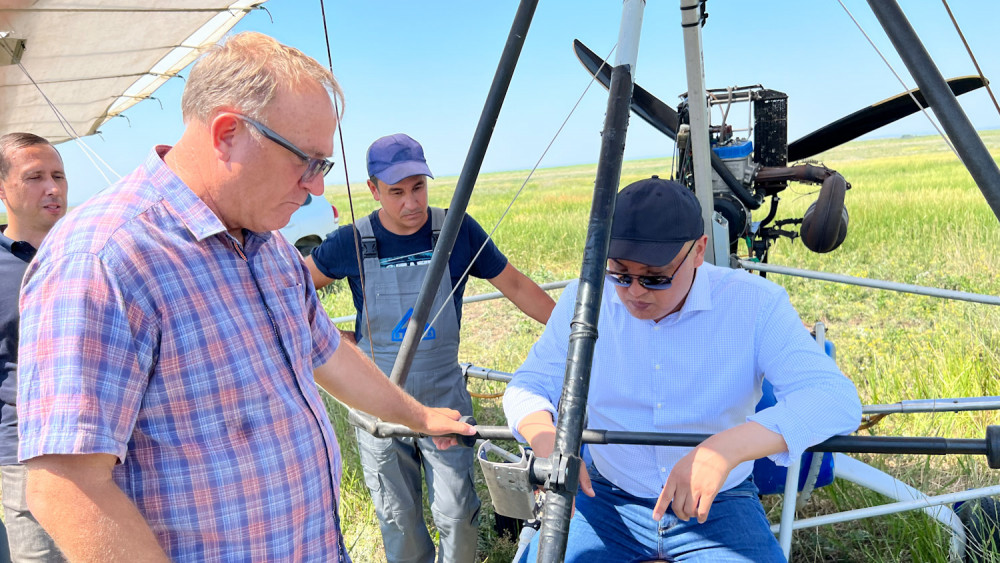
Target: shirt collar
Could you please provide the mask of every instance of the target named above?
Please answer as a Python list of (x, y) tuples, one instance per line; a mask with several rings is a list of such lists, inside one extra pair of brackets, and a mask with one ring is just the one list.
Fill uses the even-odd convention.
[(144, 171), (152, 180), (155, 185), (160, 187), (162, 196), (165, 202), (174, 212), (177, 220), (181, 222), (197, 240), (201, 241), (209, 237), (226, 231), (224, 224), (212, 211), (164, 162), (163, 158), (172, 147), (165, 145), (158, 145), (150, 152), (144, 164)]
[(4, 249), (25, 262), (29, 262), (33, 258), (36, 253), (36, 247), (25, 241), (16, 241), (8, 237), (0, 231), (0, 244)]
[(681, 314), (695, 311), (708, 310), (712, 310), (711, 289), (708, 273), (703, 265), (696, 270), (693, 283), (686, 300), (680, 311)]

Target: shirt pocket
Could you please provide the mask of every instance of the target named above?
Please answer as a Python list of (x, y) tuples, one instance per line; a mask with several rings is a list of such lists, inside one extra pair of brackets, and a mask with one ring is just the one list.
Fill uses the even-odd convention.
[(279, 343), (287, 356), (286, 359), (296, 373), (301, 374), (308, 372), (311, 378), (311, 364), (310, 360), (313, 343), (309, 320), (306, 313), (305, 302), (306, 289), (301, 283), (296, 285), (277, 289), (273, 297), (268, 304), (273, 324), (273, 330), (279, 337)]

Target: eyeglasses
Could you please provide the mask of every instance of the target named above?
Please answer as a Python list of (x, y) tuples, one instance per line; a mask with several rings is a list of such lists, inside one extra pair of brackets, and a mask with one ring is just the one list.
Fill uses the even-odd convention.
[(688, 257), (696, 244), (696, 242), (691, 245), (672, 275), (668, 276), (636, 276), (631, 274), (615, 272), (606, 269), (606, 277), (609, 282), (621, 287), (630, 287), (634, 278), (642, 288), (649, 290), (664, 290), (671, 287), (673, 279)]
[(311, 157), (306, 153), (274, 131), (261, 123), (244, 115), (233, 112), (232, 114), (238, 117), (256, 129), (265, 137), (286, 149), (301, 159), (307, 166), (301, 177), (302, 182), (307, 183), (319, 175), (325, 176), (333, 168), (335, 163), (332, 159), (323, 159)]

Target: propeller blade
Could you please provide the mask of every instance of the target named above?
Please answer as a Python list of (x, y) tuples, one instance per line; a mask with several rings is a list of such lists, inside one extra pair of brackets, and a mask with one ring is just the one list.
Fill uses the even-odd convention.
[[(637, 115), (656, 129), (666, 135), (673, 140), (676, 140), (676, 132), (679, 126), (679, 119), (676, 111), (641, 87), (634, 84), (630, 109)], [(612, 66), (578, 40), (574, 40), (574, 50), (583, 66), (607, 89), (610, 83)]]
[[(845, 143), (909, 115), (916, 113), (920, 109), (909, 95), (912, 91), (922, 108), (928, 106), (919, 88), (894, 96), (848, 115), (798, 139), (788, 144), (788, 161), (793, 162), (805, 159)], [(984, 86), (985, 82), (978, 76), (966, 76), (948, 80), (949, 87), (956, 96), (969, 92)]]
[[(676, 132), (679, 126), (679, 117), (675, 110), (635, 83), (629, 109), (656, 129), (676, 141)], [(751, 209), (758, 209), (762, 202), (761, 198), (754, 197), (716, 154), (712, 150), (711, 155), (712, 168), (740, 200)], [(578, 58), (584, 66), (605, 88), (609, 88), (611, 77), (611, 65), (604, 60), (578, 40), (574, 40), (574, 49)]]

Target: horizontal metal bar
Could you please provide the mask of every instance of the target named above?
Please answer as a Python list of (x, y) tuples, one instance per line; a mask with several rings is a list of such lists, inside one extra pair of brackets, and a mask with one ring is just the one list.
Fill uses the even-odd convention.
[[(932, 437), (852, 436), (836, 436), (807, 449), (811, 451), (857, 453), (944, 455), (987, 455), (986, 439), (955, 439)], [(582, 435), (582, 442), (589, 444), (613, 444), (694, 447), (709, 438), (711, 434), (639, 432), (585, 429)], [(512, 432), (507, 426), (492, 426), (478, 425), (476, 438), (494, 440), (514, 440)], [(380, 437), (401, 437), (418, 436), (415, 432), (402, 425), (378, 422), (376, 435)]]
[[(470, 296), (463, 298), (463, 303), (471, 303), (484, 301), (501, 298), (504, 296), (501, 292), (493, 292), (491, 293)], [(566, 287), (572, 280), (560, 281), (541, 284), (538, 286), (545, 291), (549, 291)]]
[(786, 267), (740, 259), (736, 261), (739, 266), (745, 269), (807, 278), (840, 283), (936, 297), (994, 305), (1000, 305), (1000, 297), (973, 293), (879, 280), (874, 280), (866, 278)]
[[(989, 487), (981, 488), (911, 500), (852, 510), (821, 516), (796, 520), (793, 525), (794, 530), (861, 519), (942, 505), (1000, 494), (1000, 485)], [(777, 525), (771, 525), (771, 532), (777, 532)]]
[[(978, 439), (953, 439), (930, 437), (853, 436), (836, 436), (807, 449), (811, 451), (857, 453), (899, 453), (937, 455), (957, 454), (974, 455), (986, 455), (986, 440)], [(596, 444), (621, 444), (694, 447), (711, 436), (708, 434), (664, 433), (594, 430), (587, 430), (584, 434), (584, 442)]]
[(463, 374), (467, 376), (485, 380), (494, 381), (510, 382), (512, 378), (512, 374), (509, 373), (481, 367), (466, 363), (462, 363)]
[[(504, 296), (501, 292), (493, 292), (485, 294), (463, 297), (463, 304), (478, 302), (501, 298)], [(564, 281), (551, 282), (539, 285), (544, 291), (549, 291), (566, 287), (572, 280), (562, 280)], [(347, 315), (331, 319), (334, 324), (353, 321), (357, 318), (356, 315)]]
[(986, 455), (987, 451), (985, 439), (957, 439), (933, 437), (854, 436), (836, 436), (807, 449), (811, 451), (826, 452), (908, 454), (941, 455)]
[(881, 404), (864, 406), (862, 410), (863, 414), (915, 413), (934, 412), (956, 412), (967, 411), (1000, 410), (1000, 396), (987, 396), (983, 397), (953, 398), (910, 400), (889, 404)]
[(477, 440), (476, 444), (476, 448), (483, 447), (490, 452), (502, 458), (510, 463), (518, 463), (521, 459), (520, 455), (512, 453), (488, 441)]

